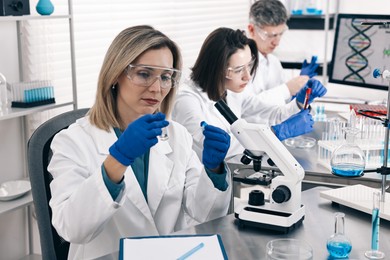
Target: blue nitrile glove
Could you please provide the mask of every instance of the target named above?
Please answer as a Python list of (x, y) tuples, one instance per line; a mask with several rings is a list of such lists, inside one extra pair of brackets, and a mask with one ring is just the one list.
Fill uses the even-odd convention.
[(306, 58), (303, 62), (301, 70), (300, 75), (306, 75), (310, 77), (311, 78), (315, 76), (317, 76), (316, 69), (317, 69), (319, 65), (317, 62), (317, 56), (312, 56), (310, 64), (309, 62), (308, 64)]
[(285, 139), (301, 135), (312, 131), (314, 122), (312, 117), (307, 108), (306, 110), (302, 110), (298, 113), (293, 115), (289, 118), (280, 124), (276, 125), (272, 127), (276, 136), (277, 136), (280, 141), (282, 141)]
[(326, 94), (327, 90), (322, 84), (321, 82), (315, 79), (309, 79), (309, 80), (304, 87), (300, 89), (296, 95), (296, 97), (297, 101), (303, 104), (305, 99), (306, 93), (306, 89), (310, 87), (311, 88), (312, 88), (311, 94), (308, 101), (308, 104), (312, 103), (315, 98), (324, 96)]
[(204, 127), (203, 133), (205, 137), (203, 145), (203, 149), (202, 160), (205, 167), (209, 169), (214, 169), (220, 166), (220, 165), (224, 160), (226, 156), (228, 150), (230, 146), (230, 135), (223, 130), (217, 127), (210, 125), (205, 124), (202, 121), (203, 129)]
[(133, 163), (136, 158), (144, 154), (147, 150), (158, 142), (157, 136), (161, 135), (162, 131), (161, 128), (165, 127), (170, 123), (165, 120), (165, 115), (161, 112), (154, 114), (148, 114), (141, 117), (136, 120), (129, 125), (118, 139), (109, 149), (110, 154), (123, 165), (128, 166)]

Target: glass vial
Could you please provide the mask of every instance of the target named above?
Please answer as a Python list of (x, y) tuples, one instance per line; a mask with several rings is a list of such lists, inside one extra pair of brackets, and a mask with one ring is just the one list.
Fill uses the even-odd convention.
[(333, 259), (340, 259), (348, 257), (349, 253), (351, 252), (352, 246), (352, 245), (349, 239), (344, 233), (344, 226), (345, 214), (341, 212), (337, 212), (334, 214), (335, 220), (335, 225), (334, 234), (330, 236), (330, 237), (327, 241), (327, 249), (330, 255)]
[(159, 138), (161, 141), (165, 141), (169, 139), (168, 132), (166, 127), (165, 127), (161, 129), (162, 131), (162, 133), (159, 137)]
[(331, 163), (332, 173), (335, 175), (345, 177), (357, 177), (362, 175), (365, 168), (365, 156), (362, 150), (359, 146), (355, 144), (355, 137), (360, 131), (356, 128), (348, 127), (343, 129), (345, 133), (345, 140), (342, 145), (341, 145), (333, 151), (331, 158)]

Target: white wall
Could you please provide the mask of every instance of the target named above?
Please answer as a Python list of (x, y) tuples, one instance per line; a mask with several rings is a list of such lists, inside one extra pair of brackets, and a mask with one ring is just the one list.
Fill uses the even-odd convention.
[[(0, 172), (0, 182), (13, 179), (18, 179), (22, 177), (22, 161), (19, 162), (23, 144), (20, 143), (20, 121), (17, 119), (0, 121), (0, 164), (2, 168)], [(0, 259), (18, 259), (24, 254), (26, 246), (24, 237), (26, 232), (22, 214), (23, 210), (0, 216)], [(324, 57), (324, 36), (322, 32), (313, 32), (309, 33), (302, 31), (295, 35), (289, 35), (290, 31), (284, 38), (280, 50), (280, 54), (285, 56), (285, 60), (301, 60), (314, 54), (318, 55), (321, 61)], [(18, 80), (17, 44), (16, 43), (16, 27), (14, 22), (0, 22), (0, 32), (1, 36), (0, 45), (0, 72), (6, 75), (9, 81), (13, 82)], [(340, 13), (361, 13), (384, 14), (390, 14), (390, 7), (389, 0), (377, 0), (373, 1), (361, 0), (340, 0)], [(365, 98), (373, 100), (380, 99), (387, 96), (387, 92), (332, 84), (328, 84), (329, 95), (350, 97)], [(32, 12), (34, 12), (35, 0), (30, 5)], [(332, 44), (329, 44), (328, 58), (330, 57)], [(333, 43), (332, 35), (330, 35), (329, 42)], [(309, 44), (302, 44), (303, 41)], [(315, 37), (316, 41), (312, 41)]]

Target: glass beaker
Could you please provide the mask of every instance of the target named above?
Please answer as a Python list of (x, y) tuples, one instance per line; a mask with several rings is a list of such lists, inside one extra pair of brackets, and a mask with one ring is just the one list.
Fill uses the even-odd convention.
[(339, 176), (346, 177), (356, 177), (361, 176), (365, 168), (365, 156), (363, 152), (359, 146), (355, 144), (355, 136), (360, 132), (357, 128), (347, 127), (343, 129), (345, 136), (345, 140), (342, 145), (335, 149), (331, 157), (331, 163), (332, 173)]
[(371, 259), (384, 259), (385, 255), (383, 252), (379, 251), (379, 232), (380, 212), (381, 194), (378, 190), (373, 193), (373, 200), (372, 219), (371, 250), (365, 252), (365, 254), (366, 258)]
[(348, 256), (351, 251), (352, 247), (350, 240), (345, 234), (344, 231), (344, 222), (345, 214), (341, 212), (337, 212), (334, 214), (335, 220), (335, 227), (334, 232), (327, 241), (327, 249), (332, 259), (337, 259), (349, 257)]

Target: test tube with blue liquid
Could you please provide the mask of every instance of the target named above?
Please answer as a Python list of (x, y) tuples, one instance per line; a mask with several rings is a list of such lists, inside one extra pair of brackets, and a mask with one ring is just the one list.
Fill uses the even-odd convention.
[(384, 259), (385, 255), (383, 252), (379, 251), (379, 231), (380, 217), (380, 213), (381, 195), (379, 191), (375, 191), (373, 194), (373, 200), (372, 221), (371, 242), (371, 250), (366, 251), (365, 254), (366, 258), (371, 259)]

